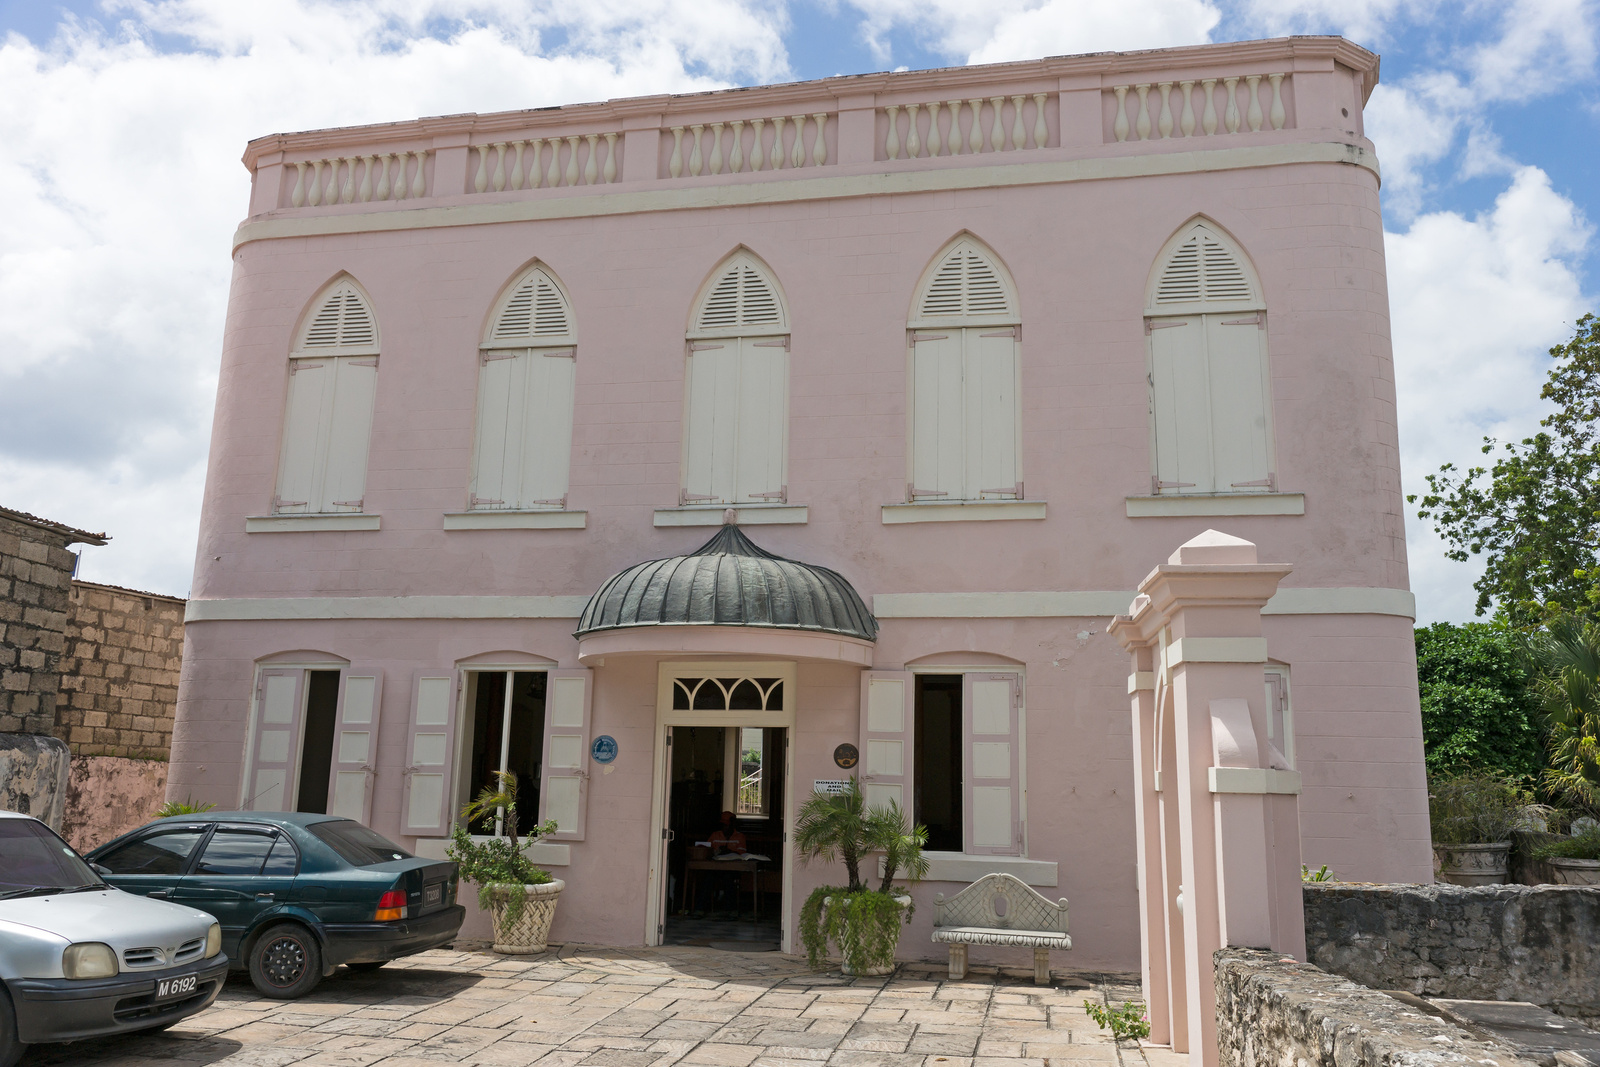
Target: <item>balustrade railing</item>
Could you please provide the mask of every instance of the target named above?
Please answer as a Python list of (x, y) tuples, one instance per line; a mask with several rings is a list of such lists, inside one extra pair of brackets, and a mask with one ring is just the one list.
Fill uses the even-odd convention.
[(1105, 137), (1107, 143), (1207, 136), (1283, 129), (1290, 122), (1285, 93), (1286, 73), (1193, 79), (1113, 86), (1108, 95), (1113, 97), (1112, 118)]
[(836, 151), (827, 143), (833, 112), (815, 112), (755, 119), (668, 125), (663, 132), (660, 177), (672, 178), (818, 167), (836, 162)]
[(881, 107), (877, 158), (891, 160), (977, 154), (1046, 147), (1052, 141), (1047, 105), (1053, 93), (991, 96)]
[(295, 178), (288, 197), (289, 207), (330, 205), (418, 198), (428, 195), (427, 164), (429, 152), (425, 150), (338, 157), (294, 162)]
[(470, 169), (470, 192), (478, 193), (614, 183), (621, 175), (619, 132), (606, 132), (501, 141), (471, 146), (476, 157), (476, 166)]

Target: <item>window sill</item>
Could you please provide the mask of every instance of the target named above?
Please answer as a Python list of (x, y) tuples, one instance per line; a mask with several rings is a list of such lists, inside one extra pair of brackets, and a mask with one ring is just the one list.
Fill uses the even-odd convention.
[(467, 512), (443, 514), (443, 530), (554, 529), (582, 529), (586, 527), (586, 511), (547, 510), (511, 511), (479, 510)]
[(980, 500), (976, 501), (896, 504), (882, 505), (882, 521), (884, 525), (894, 524), (932, 522), (1020, 520), (1042, 520), (1046, 518), (1046, 502), (1034, 500)]
[[(933, 881), (971, 883), (988, 873), (1008, 873), (1033, 887), (1054, 887), (1058, 885), (1058, 864), (1054, 862), (1007, 856), (990, 856), (929, 852), (924, 854), (929, 863), (929, 871), (922, 881)], [(884, 857), (878, 856), (878, 874), (881, 879), (884, 870)]]
[(353, 513), (335, 514), (311, 514), (246, 517), (246, 534), (255, 533), (326, 531), (376, 531), (380, 529), (380, 516), (375, 514)]
[[(537, 842), (523, 847), (522, 851), (531, 861), (542, 867), (570, 866), (570, 845), (545, 842)], [(452, 842), (450, 838), (417, 838), (414, 853), (421, 858), (442, 861), (446, 859), (446, 850)], [(480, 842), (491, 840), (487, 836), (473, 835), (473, 841)]]
[(1126, 512), (1129, 517), (1202, 516), (1305, 515), (1305, 496), (1299, 493), (1240, 493), (1242, 494), (1133, 496), (1126, 497)]
[(804, 524), (808, 522), (808, 506), (788, 504), (709, 504), (654, 509), (654, 527), (722, 526), (724, 513), (730, 508), (736, 511), (738, 525)]

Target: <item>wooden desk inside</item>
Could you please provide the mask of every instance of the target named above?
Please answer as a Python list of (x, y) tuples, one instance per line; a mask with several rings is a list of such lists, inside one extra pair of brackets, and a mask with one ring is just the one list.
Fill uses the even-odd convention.
[(761, 861), (753, 859), (733, 860), (706, 859), (702, 860), (688, 859), (685, 866), (685, 877), (688, 893), (688, 910), (691, 915), (695, 913), (696, 890), (700, 872), (708, 871), (729, 872), (740, 874), (749, 874), (755, 916), (759, 919), (759, 900), (760, 896), (758, 872)]

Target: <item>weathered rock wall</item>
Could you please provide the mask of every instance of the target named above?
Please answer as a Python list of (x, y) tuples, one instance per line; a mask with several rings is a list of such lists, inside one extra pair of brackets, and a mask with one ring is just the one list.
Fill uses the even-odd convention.
[(56, 738), (37, 734), (0, 733), (0, 809), (22, 813), (39, 819), (58, 831), (62, 828), (67, 789), (69, 754), (67, 746)]
[(54, 721), (74, 554), (65, 547), (72, 539), (41, 520), (33, 521), (0, 513), (0, 731), (18, 734), (50, 734)]
[(1215, 980), (1219, 1056), (1222, 1067), (1391, 1067), (1533, 1067), (1533, 1061), (1522, 1058), (1509, 1046), (1481, 1040), (1448, 1021), (1416, 1011), (1392, 997), (1275, 953), (1242, 949), (1223, 949), (1215, 955)]
[(61, 830), (63, 837), (80, 852), (85, 852), (149, 821), (165, 800), (168, 766), (165, 760), (146, 760), (107, 756), (73, 756)]
[(70, 744), (74, 757), (113, 756), (165, 760), (169, 757), (181, 662), (185, 600), (73, 580), (68, 602), (59, 696), (55, 705), (54, 734)]
[(1308, 959), (1321, 968), (1377, 989), (1394, 989), (1444, 998), (1527, 1001), (1570, 1015), (1589, 1017), (1600, 1011), (1600, 888), (1557, 886), (1352, 885), (1335, 883), (1305, 885), (1304, 904)]

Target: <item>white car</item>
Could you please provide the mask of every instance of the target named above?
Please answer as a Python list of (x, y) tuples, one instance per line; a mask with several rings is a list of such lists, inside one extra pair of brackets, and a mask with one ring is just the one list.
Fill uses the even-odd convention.
[(102, 1035), (164, 1028), (211, 1005), (227, 977), (229, 960), (221, 951), (221, 928), (208, 912), (126, 893), (108, 886), (75, 851), (38, 819), (0, 810), (0, 1067), (12, 1067), (30, 1043), (71, 1041)]

